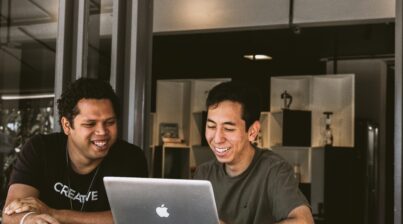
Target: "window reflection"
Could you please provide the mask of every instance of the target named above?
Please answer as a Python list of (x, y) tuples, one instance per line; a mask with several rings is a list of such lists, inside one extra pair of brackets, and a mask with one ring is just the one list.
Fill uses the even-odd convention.
[(53, 0), (0, 0), (0, 171), (0, 208), (1, 210), (6, 193), (7, 183), (12, 164), (25, 141), (33, 135), (40, 133), (50, 133), (54, 128), (53, 109), (54, 77), (55, 73), (56, 42), (59, 1)]
[(96, 77), (100, 78), (104, 80), (109, 80), (110, 76), (111, 64), (111, 44), (112, 22), (113, 0), (90, 0), (90, 13), (88, 25), (88, 64), (87, 71), (89, 77)]

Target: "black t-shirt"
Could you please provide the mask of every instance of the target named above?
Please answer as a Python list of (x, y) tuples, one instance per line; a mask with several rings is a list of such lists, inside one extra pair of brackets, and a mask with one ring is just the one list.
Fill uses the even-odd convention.
[(9, 184), (20, 183), (32, 186), (40, 191), (40, 199), (51, 208), (60, 209), (71, 209), (79, 211), (101, 211), (110, 210), (108, 201), (103, 182), (103, 176), (110, 176), (148, 177), (147, 164), (143, 151), (138, 147), (121, 140), (117, 140), (99, 166), (89, 174), (83, 175), (78, 174), (72, 170), (70, 165), (67, 165), (66, 151), (67, 137), (62, 132), (48, 135), (37, 135), (30, 139), (24, 146), (22, 150), (18, 155), (10, 180)]

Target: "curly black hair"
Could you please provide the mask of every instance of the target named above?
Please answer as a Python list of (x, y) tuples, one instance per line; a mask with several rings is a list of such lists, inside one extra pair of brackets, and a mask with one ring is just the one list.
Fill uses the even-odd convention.
[(117, 118), (119, 118), (120, 110), (118, 98), (110, 84), (104, 81), (99, 79), (85, 78), (80, 78), (69, 85), (67, 89), (62, 93), (61, 97), (57, 100), (59, 116), (59, 121), (61, 125), (61, 118), (66, 117), (70, 123), (73, 128), (73, 121), (76, 115), (80, 112), (77, 107), (77, 103), (82, 99), (109, 99), (112, 104), (114, 112)]
[(206, 108), (215, 107), (220, 103), (227, 100), (241, 104), (242, 108), (242, 113), (241, 118), (245, 121), (246, 127), (246, 131), (255, 121), (259, 121), (260, 115), (260, 109), (261, 97), (257, 89), (252, 86), (239, 82), (230, 81), (228, 82), (224, 82), (217, 85), (210, 90), (208, 96), (206, 100)]

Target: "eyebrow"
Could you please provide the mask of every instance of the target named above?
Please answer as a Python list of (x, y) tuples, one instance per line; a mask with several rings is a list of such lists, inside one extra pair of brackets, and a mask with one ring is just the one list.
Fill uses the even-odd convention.
[[(225, 125), (237, 126), (236, 125), (234, 122), (229, 121), (222, 123)], [(216, 124), (216, 122), (210, 119), (207, 119), (207, 122), (210, 122)]]
[(208, 119), (207, 118), (207, 122), (208, 122), (217, 123), (213, 121), (214, 120)]
[[(97, 122), (97, 120), (96, 119), (92, 119), (88, 118), (89, 119), (84, 119), (83, 123), (84, 122)], [(103, 122), (113, 120), (117, 120), (117, 118), (115, 117), (111, 117), (109, 118), (108, 118), (104, 120), (102, 120)]]
[(117, 120), (117, 117), (112, 117), (105, 119), (105, 121), (116, 120)]

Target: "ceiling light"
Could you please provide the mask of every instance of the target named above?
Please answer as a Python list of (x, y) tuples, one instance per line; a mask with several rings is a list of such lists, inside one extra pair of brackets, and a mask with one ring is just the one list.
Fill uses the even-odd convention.
[(2, 100), (14, 100), (31, 99), (37, 99), (50, 98), (54, 98), (55, 96), (55, 94), (51, 93), (49, 94), (37, 94), (19, 95), (2, 95), (0, 98)]
[(271, 60), (272, 58), (272, 57), (267, 55), (261, 54), (254, 54), (252, 55), (244, 55), (244, 58), (251, 60)]

